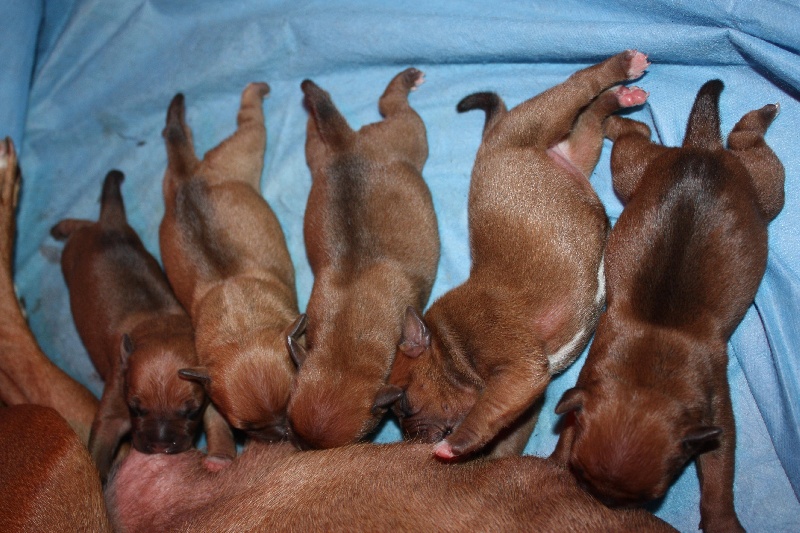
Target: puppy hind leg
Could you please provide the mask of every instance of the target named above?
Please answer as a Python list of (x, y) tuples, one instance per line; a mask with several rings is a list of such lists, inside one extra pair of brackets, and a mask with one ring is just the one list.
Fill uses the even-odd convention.
[(408, 100), (408, 94), (424, 83), (424, 72), (412, 67), (405, 70), (397, 75), (393, 78), (380, 98), (378, 103), (379, 111), (384, 118), (394, 114), (411, 110)]
[(493, 134), (501, 143), (522, 146), (536, 146), (542, 149), (550, 148), (568, 135), (579, 113), (597, 97), (601, 92), (622, 81), (640, 77), (649, 64), (646, 55), (634, 50), (629, 50), (611, 57), (600, 63), (574, 73), (566, 81), (515, 107), (506, 116), (493, 130)]
[(638, 185), (647, 166), (650, 161), (669, 149), (659, 145), (653, 144), (650, 140), (650, 130), (648, 126), (640, 122), (612, 115), (603, 122), (603, 131), (605, 136), (614, 142), (611, 155), (611, 166), (613, 187), (624, 203), (627, 203)]
[(240, 107), (237, 117), (237, 129), (233, 134), (207, 153), (202, 164), (213, 170), (210, 174), (221, 177), (225, 181), (242, 181), (252, 186), (256, 191), (260, 192), (260, 184), (266, 147), (266, 133), (263, 100), (270, 90), (269, 85), (262, 82), (254, 82), (245, 87), (242, 93)]
[(756, 190), (759, 206), (765, 218), (771, 221), (781, 210), (784, 203), (784, 191), (785, 169), (775, 153), (765, 142), (764, 137), (767, 130), (779, 112), (779, 105), (771, 104), (760, 109), (749, 112), (736, 124), (729, 136), (727, 143), (728, 147), (738, 158), (749, 172)]
[(567, 137), (557, 145), (557, 149), (586, 177), (590, 177), (599, 159), (602, 147), (603, 135), (603, 121), (614, 112), (621, 108), (642, 105), (648, 97), (648, 93), (637, 87), (628, 88), (624, 86), (620, 86), (601, 93), (584, 111), (579, 114), (571, 131)]

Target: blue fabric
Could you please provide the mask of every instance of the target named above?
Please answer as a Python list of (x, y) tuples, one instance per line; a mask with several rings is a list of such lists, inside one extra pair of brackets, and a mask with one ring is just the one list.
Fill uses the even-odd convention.
[[(512, 106), (562, 81), (572, 72), (629, 47), (648, 53), (653, 65), (637, 84), (651, 92), (648, 104), (630, 115), (651, 125), (655, 137), (666, 145), (679, 145), (696, 91), (707, 79), (720, 78), (727, 84), (720, 104), (725, 135), (746, 111), (779, 101), (782, 111), (766, 137), (786, 167), (786, 207), (770, 227), (770, 256), (767, 273), (753, 306), (731, 340), (729, 375), (737, 424), (736, 505), (745, 528), (751, 531), (800, 531), (800, 326), (800, 201), (800, 152), (795, 148), (800, 124), (800, 7), (782, 0), (751, 2), (667, 0), (520, 2), (502, 0), (449, 2), (291, 1), (54, 0), (4, 1), (0, 27), (0, 52), (4, 66), (0, 87), (0, 135), (11, 134), (20, 146), (25, 179), (20, 210), (16, 261), (18, 284), (29, 308), (31, 327), (48, 356), (98, 394), (103, 386), (88, 360), (73, 325), (58, 262), (60, 246), (48, 236), (49, 227), (65, 216), (96, 218), (101, 179), (111, 167), (127, 174), (123, 189), (130, 221), (157, 255), (157, 228), (164, 210), (160, 186), (166, 159), (160, 133), (171, 96), (184, 91), (198, 152), (207, 150), (233, 131), (240, 91), (249, 81), (268, 81), (273, 90), (265, 105), (269, 137), (262, 191), (281, 220), (295, 264), (301, 308), (305, 307), (313, 281), (303, 249), (302, 219), (311, 179), (303, 153), (306, 119), (298, 84), (307, 76), (326, 88), (354, 127), (379, 119), (376, 102), (390, 77), (409, 65), (425, 70), (428, 80), (410, 99), (428, 127), (430, 155), (425, 171), (439, 219), (443, 253), (433, 298), (466, 279), (469, 267), (466, 214), (469, 178), (483, 123), (482, 113), (456, 114), (455, 105), (466, 93), (495, 90)], [(690, 465), (654, 511), (683, 531), (695, 531), (699, 522), (697, 476)], [(554, 406), (563, 391), (574, 383), (583, 358), (553, 382), (527, 453), (549, 454), (556, 442)], [(611, 187), (608, 142), (592, 180), (613, 221), (622, 209)], [(399, 439), (397, 427), (391, 420), (382, 427), (378, 441)]]

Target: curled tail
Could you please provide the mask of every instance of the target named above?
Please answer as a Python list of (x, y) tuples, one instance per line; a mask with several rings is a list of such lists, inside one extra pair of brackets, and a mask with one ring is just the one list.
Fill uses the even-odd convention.
[(329, 94), (310, 80), (306, 79), (301, 84), (301, 88), (305, 96), (304, 103), (309, 111), (324, 144), (334, 149), (343, 148), (348, 144), (354, 133), (344, 118), (335, 106), (331, 99)]
[(467, 96), (460, 101), (457, 105), (457, 111), (460, 113), (476, 109), (481, 109), (485, 111), (486, 115), (486, 119), (483, 131), (484, 138), (487, 133), (494, 125), (507, 111), (507, 109), (502, 99), (496, 93), (488, 92), (479, 92)]
[(710, 80), (703, 85), (698, 93), (690, 115), (682, 147), (691, 147), (709, 149), (723, 149), (719, 113), (719, 97), (725, 85), (719, 80)]
[(99, 221), (103, 224), (109, 226), (118, 226), (127, 224), (126, 214), (123, 200), (120, 189), (121, 184), (124, 179), (124, 174), (118, 170), (110, 170), (106, 176), (103, 185), (101, 196), (101, 207)]
[(194, 149), (190, 130), (185, 122), (185, 115), (184, 94), (178, 93), (173, 98), (168, 109), (165, 127), (161, 133), (165, 141), (168, 158), (168, 168), (175, 176), (188, 176), (198, 162)]

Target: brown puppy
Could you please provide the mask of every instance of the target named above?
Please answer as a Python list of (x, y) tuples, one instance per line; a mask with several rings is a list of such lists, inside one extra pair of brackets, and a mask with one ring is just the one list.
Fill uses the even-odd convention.
[[(246, 431), (250, 437), (266, 440), (280, 440), (286, 436), (285, 412), (294, 369), (286, 349), (286, 336), (298, 314), (293, 267), (278, 220), (259, 192), (266, 142), (262, 101), (270, 89), (266, 83), (251, 83), (242, 92), (237, 131), (200, 160), (195, 156), (190, 128), (186, 125), (183, 95), (177, 95), (170, 105), (163, 134), (169, 159), (163, 185), (166, 210), (160, 229), (160, 243), (165, 270), (177, 296), (192, 318), (200, 367), (182, 371), (183, 377), (203, 383), (212, 402), (233, 427)], [(209, 437), (209, 456), (223, 464), (236, 454), (230, 430), (216, 414)]]
[(626, 204), (609, 238), (606, 253), (608, 308), (600, 321), (590, 353), (575, 388), (567, 391), (556, 409), (557, 413), (575, 412), (575, 424), (562, 433), (558, 453), (567, 458), (574, 472), (598, 495), (611, 503), (638, 503), (662, 496), (686, 462), (696, 457), (701, 486), (701, 526), (707, 531), (742, 531), (733, 507), (735, 429), (726, 375), (728, 341), (754, 297), (767, 263), (767, 224), (783, 207), (784, 168), (762, 137), (779, 110), (774, 104), (746, 114), (733, 129), (725, 151), (721, 137), (717, 102), (723, 85), (717, 79), (704, 85), (696, 99), (681, 149), (651, 144), (649, 127), (637, 122), (612, 116), (606, 124), (606, 135), (615, 142), (612, 154), (613, 186)]
[(603, 206), (588, 181), (602, 148), (602, 120), (620, 107), (642, 104), (648, 95), (639, 88), (608, 88), (619, 81), (639, 77), (649, 64), (642, 53), (628, 51), (574, 74), (565, 82), (507, 111), (497, 95), (485, 92), (467, 97), (458, 106), (459, 112), (481, 107), (488, 115), (472, 176), (469, 201), (470, 242), (473, 262), (469, 279), (437, 300), (426, 313), (424, 321), (410, 308), (406, 316), (403, 337), (389, 382), (405, 393), (394, 408), (408, 437), (439, 443), (434, 452), (448, 459), (478, 451), (493, 440), (492, 456), (521, 453), (530, 435), (540, 408), (537, 404), (553, 374), (563, 370), (581, 353), (592, 333), (604, 301), (602, 259), (608, 223)]
[(53, 408), (66, 419), (84, 444), (88, 442), (91, 426), (97, 411), (98, 400), (85, 388), (52, 363), (42, 351), (31, 332), (23, 315), (15, 291), (12, 272), (15, 224), (15, 212), (21, 179), (13, 143), (9, 137), (0, 142), (0, 403), (8, 405), (25, 404), (39, 404)]
[(290, 348), (298, 367), (288, 411), (293, 435), (299, 445), (317, 448), (335, 447), (360, 440), (373, 429), (397, 396), (393, 390), (383, 394), (400, 335), (403, 314), (408, 305), (421, 310), (429, 297), (439, 258), (439, 243), (436, 219), (430, 193), (420, 174), (428, 155), (425, 125), (408, 103), (408, 93), (423, 82), (423, 73), (411, 67), (393, 78), (378, 102), (384, 120), (353, 131), (331, 101), (329, 94), (307, 79), (302, 85), (309, 114), (306, 154), (313, 180), (304, 220), (306, 250), (315, 279), (308, 306), (307, 350), (291, 339)]
[(360, 444), (333, 449), (297, 452), (285, 444), (251, 445), (230, 467), (218, 473), (209, 473), (202, 467), (199, 454), (188, 453), (177, 456), (145, 456), (132, 451), (108, 485), (107, 500), (116, 530), (128, 533), (156, 531), (473, 531), (619, 532), (676, 531), (664, 522), (642, 509), (611, 510), (581, 490), (569, 472), (547, 459), (528, 456), (488, 461), (480, 459), (456, 465), (443, 464), (431, 456), (429, 446), (404, 444), (382, 445)]
[(89, 449), (102, 477), (106, 476), (121, 438), (131, 430), (133, 447), (145, 453), (179, 453), (191, 447), (197, 432), (205, 400), (202, 387), (179, 378), (177, 370), (196, 363), (191, 321), (172, 293), (166, 278), (154, 257), (147, 252), (135, 231), (128, 225), (120, 189), (123, 173), (111, 170), (106, 177), (103, 186), (100, 217), (97, 222), (69, 219), (61, 221), (50, 231), (55, 238), (67, 240), (61, 259), (62, 270), (70, 293), (70, 306), (76, 327), (97, 371), (106, 383), (89, 442)]
[(48, 407), (33, 405), (18, 405), (13, 407), (0, 408), (0, 502), (0, 530), (5, 533), (53, 531), (111, 532), (98, 473), (83, 443), (62, 417)]

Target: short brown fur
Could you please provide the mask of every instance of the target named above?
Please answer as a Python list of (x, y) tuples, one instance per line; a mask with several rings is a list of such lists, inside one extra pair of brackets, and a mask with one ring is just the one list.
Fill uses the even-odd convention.
[(538, 416), (538, 401), (553, 374), (564, 369), (580, 354), (590, 337), (604, 301), (601, 266), (608, 224), (604, 208), (588, 181), (601, 152), (603, 119), (621, 106), (641, 104), (647, 96), (641, 89), (608, 88), (619, 81), (640, 76), (648, 64), (645, 55), (629, 50), (575, 74), (562, 83), (506, 112), (501, 100), (490, 93), (473, 94), (459, 103), (459, 112), (480, 107), (487, 112), (487, 121), (472, 175), (469, 202), (470, 241), (473, 261), (469, 279), (434, 302), (423, 320), (409, 309), (390, 383), (405, 392), (395, 409), (407, 437), (438, 442), (435, 453), (446, 458), (473, 453), (485, 447), (494, 457), (522, 452)]
[(651, 144), (649, 127), (637, 122), (612, 116), (605, 125), (606, 135), (615, 141), (612, 156), (613, 185), (626, 205), (610, 236), (606, 251), (608, 306), (599, 323), (591, 350), (575, 387), (566, 392), (557, 409), (558, 413), (574, 412), (575, 421), (563, 431), (556, 454), (563, 459), (594, 493), (610, 503), (639, 503), (662, 496), (688, 460), (696, 460), (701, 483), (701, 527), (709, 532), (742, 531), (734, 510), (733, 495), (735, 429), (727, 378), (727, 342), (752, 302), (767, 264), (767, 224), (783, 207), (784, 168), (762, 137), (777, 113), (777, 106), (769, 105), (745, 115), (730, 134), (725, 151), (719, 129), (718, 102), (723, 83), (713, 79), (699, 91), (681, 149)]
[[(235, 133), (199, 159), (195, 156), (191, 131), (186, 123), (183, 96), (179, 94), (171, 102), (163, 134), (168, 152), (168, 163), (163, 184), (166, 211), (160, 229), (160, 244), (165, 270), (178, 298), (192, 318), (200, 367), (184, 370), (184, 377), (202, 382), (214, 405), (231, 426), (246, 431), (249, 437), (266, 440), (281, 440), (286, 436), (285, 412), (294, 370), (285, 345), (286, 331), (298, 315), (293, 267), (279, 222), (259, 191), (266, 141), (262, 102), (269, 89), (266, 83), (251, 83), (243, 90)], [(206, 413), (209, 455), (225, 462), (235, 455), (232, 433), (212, 407)]]
[(310, 115), (307, 130), (306, 154), (313, 181), (303, 222), (306, 249), (315, 280), (308, 306), (307, 351), (294, 342), (292, 348), (300, 364), (288, 410), (294, 437), (301, 446), (327, 448), (355, 442), (367, 435), (383, 416), (392, 398), (382, 395), (400, 336), (403, 314), (408, 305), (421, 310), (428, 301), (440, 254), (437, 224), (430, 193), (420, 174), (428, 154), (426, 130), (418, 114), (408, 104), (408, 93), (423, 81), (421, 72), (411, 67), (394, 77), (379, 100), (379, 109), (384, 119), (353, 132), (326, 92), (307, 79), (302, 86)]
[(62, 271), (70, 293), (70, 305), (77, 330), (105, 386), (89, 442), (89, 448), (103, 479), (107, 474), (121, 438), (130, 431), (133, 447), (145, 453), (178, 453), (192, 447), (206, 398), (201, 386), (178, 378), (178, 369), (197, 364), (191, 321), (173, 294), (165, 276), (155, 258), (146, 250), (137, 234), (127, 223), (120, 187), (123, 176), (119, 171), (110, 171), (104, 182), (100, 217), (97, 222), (72, 219), (63, 220), (52, 228), (53, 237), (66, 240), (61, 260)]

